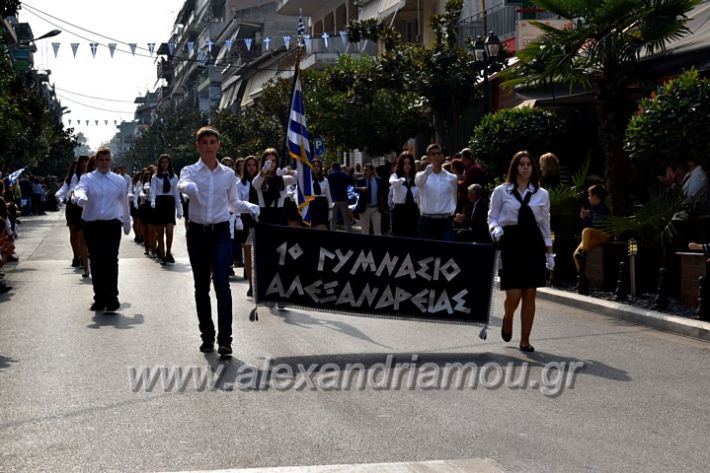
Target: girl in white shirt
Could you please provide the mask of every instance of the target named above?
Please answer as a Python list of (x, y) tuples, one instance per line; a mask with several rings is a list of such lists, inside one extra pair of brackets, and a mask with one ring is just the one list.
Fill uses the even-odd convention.
[(276, 149), (272, 148), (268, 148), (263, 152), (261, 160), (261, 170), (253, 179), (252, 184), (256, 189), (258, 197), (258, 201), (261, 211), (259, 219), (262, 223), (266, 223), (282, 225), (286, 225), (286, 216), (284, 206), (286, 199), (288, 199), (288, 187), (297, 183), (292, 171), (283, 169), (279, 169), (279, 155)]
[(550, 200), (547, 191), (539, 186), (539, 174), (535, 162), (527, 151), (520, 151), (512, 158), (505, 183), (496, 187), (492, 195), (488, 216), (489, 229), (494, 240), (499, 242), (501, 254), (500, 288), (506, 291), (504, 307), (505, 313), (501, 328), (502, 337), (507, 343), (512, 337), (514, 313), (521, 302), (521, 337), (519, 346), (522, 351), (529, 352), (535, 351), (529, 340), (535, 314), (536, 287), (545, 287), (546, 281), (545, 268), (552, 270), (554, 266), (550, 228)]
[(139, 244), (144, 242), (143, 235), (144, 232), (142, 222), (140, 218), (139, 205), (140, 194), (142, 189), (142, 184), (141, 180), (142, 176), (142, 171), (139, 171), (133, 176), (130, 194), (129, 193), (130, 201), (130, 210), (133, 223), (133, 229), (135, 236), (133, 241)]
[(171, 159), (168, 154), (162, 154), (159, 158), (156, 172), (151, 179), (150, 192), (151, 206), (154, 210), (154, 223), (160, 261), (161, 266), (175, 261), (171, 252), (173, 240), (173, 231), (176, 220), (176, 213), (178, 219), (182, 218), (183, 212), (181, 200), (177, 189), (178, 177), (174, 171)]
[[(259, 165), (256, 156), (247, 156), (244, 161), (242, 175), (237, 185), (240, 200), (259, 205), (259, 199), (258, 192), (253, 184), (253, 180), (258, 173)], [(250, 233), (250, 229), (254, 227), (254, 221), (250, 213), (242, 213), (241, 217), (244, 229), (240, 232), (235, 232), (235, 238), (241, 238), (244, 260), (244, 277), (249, 281), (249, 288), (247, 292), (247, 297), (251, 297), (253, 293), (252, 284), (252, 242), (249, 237)]]
[(328, 181), (324, 175), (322, 168), (322, 162), (318, 159), (312, 159), (313, 171), (313, 194), (316, 198), (309, 205), (311, 224), (311, 228), (329, 230), (329, 213), (333, 205), (329, 187)]
[(142, 187), (139, 196), (139, 214), (143, 225), (144, 233), (144, 241), (145, 255), (151, 258), (156, 258), (156, 242), (155, 219), (155, 212), (151, 205), (151, 180), (152, 176), (155, 171), (155, 167), (151, 165), (144, 170), (142, 178)]
[(73, 253), (72, 267), (77, 268), (81, 265), (83, 268), (82, 278), (89, 278), (89, 269), (88, 250), (84, 239), (83, 228), (83, 220), (81, 219), (82, 209), (75, 203), (73, 198), (75, 189), (82, 175), (86, 174), (89, 160), (88, 156), (83, 155), (78, 157), (76, 161), (70, 165), (70, 167), (62, 187), (54, 194), (58, 202), (66, 201), (65, 216), (70, 234), (70, 242)]
[(399, 236), (416, 238), (419, 234), (419, 226), (420, 214), (418, 206), (419, 198), (419, 191), (414, 181), (416, 171), (414, 157), (408, 152), (404, 152), (399, 155), (397, 160), (395, 172), (391, 175), (389, 181), (394, 207), (392, 211), (392, 232), (393, 236)]

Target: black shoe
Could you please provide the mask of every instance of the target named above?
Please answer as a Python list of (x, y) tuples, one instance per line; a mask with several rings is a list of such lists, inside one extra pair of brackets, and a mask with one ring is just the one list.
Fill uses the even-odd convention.
[(248, 297), (253, 297), (253, 291), (252, 287), (250, 287), (247, 292), (246, 295)]
[(534, 347), (531, 345), (528, 345), (524, 346), (519, 346), (519, 348), (521, 351), (530, 353), (535, 351)]
[(3, 294), (8, 292), (13, 288), (10, 286), (8, 286), (4, 284), (3, 284), (1, 285), (0, 286), (0, 294)]
[(166, 257), (165, 258), (166, 262), (169, 263), (174, 264), (175, 262), (174, 258), (171, 253), (167, 253)]
[(204, 341), (200, 346), (199, 348), (200, 352), (205, 353), (213, 353), (214, 351), (214, 342), (212, 342)]
[(88, 272), (82, 274), (82, 278), (84, 278), (85, 279), (90, 277), (90, 273)]
[(80, 266), (80, 260), (79, 258), (75, 258), (72, 260), (71, 267), (75, 268)]
[(145, 256), (150, 256), (149, 250), (145, 250), (144, 253)]
[(218, 350), (218, 354), (223, 357), (227, 357), (232, 355), (233, 351), (230, 345), (219, 345)]
[(161, 266), (165, 266), (167, 263), (167, 262), (166, 258), (161, 258), (160, 260), (160, 264)]
[(103, 311), (106, 306), (106, 304), (105, 303), (96, 301), (96, 302), (93, 303), (90, 308), (91, 311)]
[(120, 305), (120, 303), (118, 299), (114, 299), (106, 304), (106, 311), (109, 312), (114, 312), (119, 309)]

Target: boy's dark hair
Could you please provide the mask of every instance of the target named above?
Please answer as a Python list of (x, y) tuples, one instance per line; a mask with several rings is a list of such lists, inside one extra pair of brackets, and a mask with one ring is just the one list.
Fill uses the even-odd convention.
[(596, 184), (591, 186), (587, 189), (590, 194), (596, 196), (603, 202), (609, 194), (608, 190), (606, 189), (604, 185), (600, 184)]
[(219, 131), (215, 128), (211, 126), (204, 126), (197, 130), (196, 134), (196, 138), (198, 142), (202, 137), (207, 136), (215, 136), (219, 141), (220, 139), (220, 135)]

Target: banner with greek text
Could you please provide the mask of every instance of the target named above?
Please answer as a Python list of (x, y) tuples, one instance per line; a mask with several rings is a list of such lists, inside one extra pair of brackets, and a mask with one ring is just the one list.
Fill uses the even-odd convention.
[(257, 303), (280, 303), (312, 309), (365, 315), (449, 322), (487, 324), (490, 314), (495, 256), (494, 246), (487, 244), (455, 243), (326, 231), (292, 227), (257, 224), (254, 239), (255, 270), (254, 293)]

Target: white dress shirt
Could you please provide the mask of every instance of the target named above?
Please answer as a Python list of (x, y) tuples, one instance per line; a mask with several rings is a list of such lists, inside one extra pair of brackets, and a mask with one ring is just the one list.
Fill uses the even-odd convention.
[(72, 193), (79, 181), (76, 175), (77, 174), (73, 174), (70, 180), (70, 182), (68, 185), (65, 180), (62, 186), (55, 194), (55, 198), (60, 202), (67, 200), (71, 197)]
[(117, 219), (125, 225), (130, 225), (130, 219), (126, 181), (121, 176), (109, 171), (105, 173), (96, 170), (82, 176), (73, 192), (77, 205), (83, 208), (81, 219), (88, 222), (100, 220), (105, 221)]
[(418, 172), (415, 177), (415, 184), (419, 190), (419, 205), (421, 214), (446, 214), (453, 215), (456, 209), (457, 197), (457, 187), (458, 181), (457, 176), (443, 169), (438, 174), (433, 172), (429, 166), (425, 171)]
[[(518, 215), (521, 204), (512, 193), (515, 184), (502, 184), (496, 187), (491, 197), (488, 215), (488, 227), (491, 232), (497, 227), (503, 227), (518, 224)], [(528, 204), (531, 209), (540, 230), (546, 246), (552, 246), (550, 223), (550, 201), (548, 192), (542, 188), (538, 188), (538, 190), (532, 195)], [(520, 196), (524, 200), (527, 193), (535, 191), (534, 186), (529, 185), (527, 190)]]
[[(274, 203), (273, 207), (282, 208), (284, 204), (285, 199), (288, 198), (289, 191), (288, 187), (296, 185), (296, 177), (286, 174), (288, 175), (283, 175), (284, 187), (280, 192), (279, 197)], [(259, 202), (259, 207), (266, 207), (261, 187), (265, 180), (265, 177), (259, 172), (253, 179), (251, 184), (257, 191)]]
[[(396, 173), (392, 173), (389, 180), (391, 196), (391, 203), (394, 205), (399, 204), (403, 204), (406, 202), (407, 188), (404, 177), (398, 177)], [(411, 190), (413, 198), (415, 203), (419, 203), (419, 190), (417, 186), (412, 183)]]
[(683, 192), (688, 199), (699, 199), (706, 194), (708, 187), (708, 179), (706, 174), (700, 165), (696, 165), (693, 170), (688, 173), (687, 177), (683, 178), (682, 187)]
[(163, 177), (156, 174), (152, 176), (151, 180), (150, 191), (151, 206), (155, 208), (156, 197), (161, 196), (168, 195), (173, 197), (178, 214), (182, 215), (182, 205), (178, 189), (178, 178), (175, 174), (170, 180), (170, 189), (167, 193), (163, 191)]
[(194, 164), (186, 166), (182, 169), (177, 186), (179, 192), (186, 194), (190, 199), (189, 215), (190, 221), (204, 225), (228, 222), (230, 217), (230, 212), (258, 214), (258, 207), (254, 205), (239, 199), (234, 171), (229, 168), (218, 163), (214, 170), (210, 170), (201, 160)]
[(132, 186), (133, 188), (132, 196), (134, 207), (138, 209), (141, 202), (139, 200), (141, 197), (143, 186), (142, 184), (139, 180), (135, 185)]
[(324, 177), (322, 181), (318, 181), (321, 189), (321, 193), (316, 195), (314, 190), (314, 197), (326, 197), (328, 204), (329, 209), (333, 207), (333, 203), (330, 192), (328, 180)]

